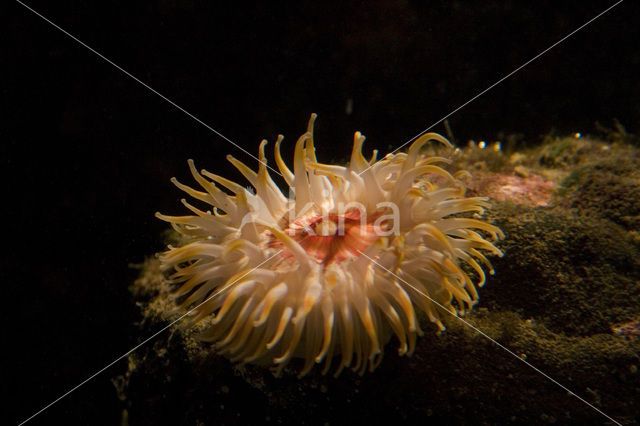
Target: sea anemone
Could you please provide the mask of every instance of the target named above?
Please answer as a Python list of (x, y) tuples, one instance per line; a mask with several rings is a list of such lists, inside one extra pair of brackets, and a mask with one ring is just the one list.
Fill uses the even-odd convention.
[(300, 375), (307, 374), (315, 363), (324, 363), (323, 374), (329, 370), (334, 357), (339, 359), (336, 376), (347, 366), (360, 373), (376, 368), (382, 357), (384, 344), (395, 334), (400, 355), (413, 353), (417, 335), (422, 335), (418, 314), (422, 312), (443, 331), (441, 316), (445, 310), (456, 316), (471, 307), (479, 298), (475, 287), (462, 263), (475, 270), (481, 287), (486, 277), (477, 259), (493, 271), (481, 249), (501, 256), (501, 252), (477, 231), (484, 231), (496, 240), (503, 235), (497, 227), (468, 215), (480, 215), (489, 204), (484, 197), (465, 198), (464, 171), (452, 175), (439, 165), (450, 164), (450, 158), (426, 155), (423, 148), (430, 141), (437, 141), (451, 151), (450, 141), (435, 133), (426, 133), (414, 141), (406, 153), (389, 154), (376, 161), (376, 151), (368, 162), (361, 152), (365, 137), (356, 131), (349, 165), (345, 166), (322, 164), (316, 158), (313, 136), (314, 113), (305, 132), (296, 142), (292, 172), (280, 156), (281, 134), (275, 142), (275, 162), (290, 192), (286, 197), (269, 175), (265, 154), (266, 139), (259, 146), (260, 164), (257, 173), (231, 156), (226, 157), (253, 186), (249, 188), (204, 170), (198, 172), (192, 160), (188, 161), (191, 173), (203, 190), (197, 190), (171, 179), (178, 188), (209, 206), (206, 212), (182, 200), (193, 216), (169, 216), (157, 213), (157, 217), (168, 222), (183, 236), (180, 247), (170, 247), (159, 257), (164, 267), (174, 271), (170, 278), (176, 285), (175, 293), (178, 312), (188, 313), (187, 327), (199, 323), (199, 339), (213, 343), (218, 352), (237, 362), (272, 365), (278, 375), (293, 357), (305, 359)]

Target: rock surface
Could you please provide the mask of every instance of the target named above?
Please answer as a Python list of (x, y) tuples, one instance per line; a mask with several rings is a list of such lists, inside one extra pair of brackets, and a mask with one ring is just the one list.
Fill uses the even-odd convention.
[[(640, 339), (637, 323), (640, 317), (640, 196), (640, 151), (618, 135), (607, 141), (575, 136), (548, 139), (541, 147), (508, 155), (496, 147), (483, 148), (474, 143), (458, 153), (457, 166), (470, 171), (469, 195), (488, 195), (494, 199), (490, 219), (507, 234), (499, 245), (506, 255), (501, 259), (491, 259), (497, 272), (480, 291), (481, 302), (466, 318), (445, 318), (446, 332), (436, 335), (436, 327), (425, 322), (413, 357), (396, 356), (393, 340), (387, 344), (385, 358), (378, 369), (361, 377), (347, 370), (340, 377), (322, 376), (318, 370), (299, 380), (295, 364), (278, 379), (267, 369), (254, 366), (235, 366), (195, 339), (191, 330), (181, 331), (175, 325), (130, 355), (128, 373), (113, 379), (120, 397), (124, 401), (123, 424), (336, 424), (389, 422), (467, 424), (530, 424), (534, 422), (566, 424), (614, 424), (638, 424), (640, 409)], [(142, 310), (141, 341), (169, 324), (166, 314), (173, 306), (157, 260), (150, 258), (131, 290)]]

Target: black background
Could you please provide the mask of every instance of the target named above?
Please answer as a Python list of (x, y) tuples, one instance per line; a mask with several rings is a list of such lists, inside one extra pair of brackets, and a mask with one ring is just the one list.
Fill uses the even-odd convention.
[[(190, 184), (186, 159), (194, 157), (197, 165), (241, 181), (223, 158), (228, 152), (255, 168), (257, 162), (15, 1), (2, 6), (0, 53), (1, 77), (0, 156), (2, 167), (4, 236), (0, 283), (4, 289), (3, 329), (9, 331), (4, 339), (3, 394), (11, 396), (8, 418), (12, 423), (24, 420), (147, 337), (138, 335), (133, 324), (138, 315), (127, 289), (138, 272), (129, 266), (162, 249), (164, 224), (153, 217), (154, 211), (182, 214), (181, 193), (168, 182), (172, 175)], [(355, 129), (369, 136), (365, 148), (395, 149), (614, 3), (610, 1), (558, 2), (434, 2), (412, 1), (332, 2), (307, 1), (254, 5), (182, 0), (144, 2), (60, 2), (27, 1), (30, 6), (254, 155), (262, 137), (274, 141), (278, 132), (285, 135), (284, 157), (291, 159), (294, 141), (304, 130), (311, 111), (319, 114), (315, 133), (319, 158), (326, 162), (346, 160)], [(496, 139), (518, 132), (522, 144), (536, 144), (548, 131), (594, 133), (596, 120), (610, 127), (615, 117), (633, 133), (640, 131), (640, 5), (627, 0), (449, 118), (458, 141)], [(118, 424), (122, 407), (109, 380), (126, 366), (121, 361), (34, 419), (32, 424)], [(352, 114), (345, 113), (349, 98), (353, 104)]]

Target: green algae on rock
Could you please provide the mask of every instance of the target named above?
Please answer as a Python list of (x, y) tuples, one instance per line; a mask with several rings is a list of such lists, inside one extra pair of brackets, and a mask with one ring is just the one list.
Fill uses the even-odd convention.
[[(611, 206), (598, 201), (608, 196), (604, 191), (633, 194), (639, 182), (628, 162), (638, 158), (638, 148), (619, 141), (570, 136), (566, 138), (549, 138), (543, 146), (516, 153), (465, 148), (459, 154), (458, 167), (485, 173), (489, 182), (502, 182), (491, 175), (518, 176), (522, 185), (551, 182), (552, 188), (545, 206), (529, 202), (527, 196), (494, 200), (490, 218), (505, 231), (504, 258), (494, 262), (497, 273), (483, 291), (479, 306), (464, 319), (623, 424), (638, 424), (640, 340), (619, 327), (634, 324), (640, 314), (640, 238), (632, 225), (637, 199), (624, 198), (624, 205)], [(128, 373), (119, 382), (131, 425), (165, 421), (215, 423), (260, 422), (290, 423), (292, 419), (312, 419), (318, 423), (403, 421), (463, 424), (530, 423), (585, 424), (602, 423), (600, 415), (453, 317), (444, 320), (448, 330), (440, 335), (428, 333), (418, 341), (412, 358), (405, 359), (391, 353), (375, 373), (362, 377), (346, 373), (336, 380), (314, 372), (300, 381), (293, 370), (286, 370), (279, 380), (260, 367), (237, 367), (203, 347), (187, 332), (176, 330), (131, 355)], [(143, 337), (156, 331), (169, 301), (169, 289), (162, 287), (163, 277), (155, 260), (150, 260), (135, 286), (145, 319), (140, 325)], [(503, 188), (479, 183), (471, 189), (479, 196), (492, 196)], [(608, 187), (598, 187), (603, 172), (608, 176)], [(534, 182), (525, 182), (532, 176), (540, 176)]]

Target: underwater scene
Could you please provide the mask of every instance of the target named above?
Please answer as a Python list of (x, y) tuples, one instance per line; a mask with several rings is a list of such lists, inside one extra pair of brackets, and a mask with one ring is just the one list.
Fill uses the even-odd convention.
[(8, 236), (2, 267), (10, 308), (3, 386), (9, 398), (5, 424), (196, 425), (500, 424), (640, 425), (640, 28), (640, 5), (631, 1), (543, 2), (386, 1), (266, 3), (254, 6), (178, 0), (144, 3), (58, 4), (18, 1), (8, 7), (7, 38), (1, 42), (6, 110), (2, 143)]

